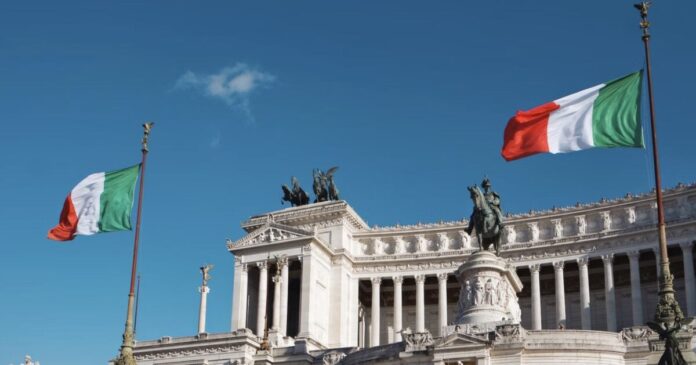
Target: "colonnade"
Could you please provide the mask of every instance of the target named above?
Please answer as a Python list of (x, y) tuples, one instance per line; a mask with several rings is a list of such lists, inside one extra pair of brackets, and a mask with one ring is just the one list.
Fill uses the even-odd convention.
[[(380, 322), (380, 294), (382, 277), (371, 277), (372, 289), (371, 311), (370, 322), (370, 346), (376, 346), (380, 345), (380, 335), (381, 331)], [(403, 302), (402, 287), (403, 281), (406, 276), (393, 276), (391, 278), (394, 284), (393, 303), (393, 319), (394, 341), (399, 343), (402, 339), (403, 323)], [(416, 287), (416, 307), (414, 328), (414, 332), (425, 332), (426, 328), (425, 323), (425, 281), (428, 274), (416, 274), (411, 276), (415, 279)], [(448, 324), (447, 313), (447, 285), (448, 273), (434, 273), (438, 280), (438, 336), (442, 336), (444, 329)]]
[[(369, 342), (370, 346), (376, 346), (380, 344), (381, 325), (380, 320), (382, 280), (387, 278), (393, 280), (393, 319), (394, 341), (398, 342), (402, 340), (403, 320), (403, 282), (405, 277), (411, 277), (415, 280), (416, 298), (414, 332), (425, 332), (425, 282), (427, 276), (436, 276), (438, 283), (438, 323), (439, 332), (432, 335), (441, 336), (444, 329), (448, 324), (448, 309), (447, 280), (450, 273), (442, 272), (432, 272), (386, 277), (376, 276), (365, 278), (371, 281), (370, 335)], [(614, 280), (614, 254), (605, 254), (597, 257), (581, 257), (574, 260), (578, 264), (580, 311), (580, 327), (584, 330), (592, 330), (590, 285), (588, 267), (590, 259), (601, 259), (603, 264), (604, 280), (604, 293), (606, 309), (606, 331), (617, 331), (616, 298)], [(257, 303), (247, 303), (248, 281), (248, 264), (238, 265), (235, 274), (235, 308), (233, 319), (235, 328), (247, 328), (247, 306), (257, 306), (256, 331), (258, 336), (263, 336), (267, 324), (265, 316), (267, 306), (269, 265), (268, 260), (255, 263), (259, 270)], [(542, 330), (542, 312), (540, 270), (543, 265), (553, 265), (554, 272), (555, 312), (557, 328), (566, 328), (567, 324), (566, 299), (564, 269), (568, 260), (529, 264), (531, 287), (531, 330)], [(273, 316), (269, 328), (283, 335), (287, 335), (288, 311), (288, 258), (281, 258), (276, 261), (277, 272), (272, 273), (273, 297)], [(639, 259), (641, 253), (635, 249), (622, 253), (628, 257), (630, 272), (631, 310), (634, 325), (643, 325), (646, 319), (643, 314), (643, 297), (641, 289)], [(693, 251), (694, 242), (685, 242), (680, 244), (683, 256), (685, 296), (687, 303), (680, 303), (686, 315), (696, 315), (696, 278), (694, 274)], [(365, 323), (361, 322), (358, 330), (359, 342), (364, 344)], [(305, 267), (303, 262), (302, 273), (303, 277), (308, 274), (309, 267)], [(656, 267), (659, 278), (659, 258)], [(365, 312), (365, 308), (360, 307), (355, 310)]]
[[(625, 253), (629, 259), (631, 298), (631, 306), (633, 325), (644, 325), (642, 289), (641, 290), (639, 259), (641, 251), (633, 250)], [(617, 331), (616, 298), (614, 280), (614, 270), (613, 266), (614, 254), (605, 254), (598, 257), (603, 261), (604, 281), (604, 299), (605, 297), (607, 331)], [(685, 293), (686, 303), (681, 303), (683, 311), (689, 315), (696, 315), (696, 294), (693, 257), (693, 242), (685, 242), (680, 244), (683, 256)], [(576, 258), (579, 272), (579, 285), (581, 329), (586, 330), (591, 330), (590, 287), (588, 268), (590, 257)], [(554, 270), (556, 310), (556, 326), (561, 329), (566, 327), (566, 309), (564, 269), (565, 261), (553, 261)], [(539, 274), (542, 264), (535, 263), (528, 266), (530, 271), (531, 283), (531, 330), (542, 330), (540, 278)], [(659, 280), (660, 274), (658, 248), (655, 251), (657, 275)]]
[[(277, 259), (276, 264), (277, 272), (271, 277), (274, 286), (273, 305), (273, 316), (270, 322), (269, 329), (277, 332), (284, 336), (287, 335), (288, 310), (288, 292), (289, 276), (288, 259), (285, 257)], [(236, 293), (235, 298), (240, 298), (234, 302), (233, 325), (234, 328), (247, 328), (247, 310), (248, 276), (248, 267), (246, 263), (241, 265), (237, 265), (235, 275), (237, 278), (234, 283), (240, 287), (235, 289)], [(256, 327), (257, 336), (263, 337), (266, 326), (269, 324), (265, 314), (267, 306), (268, 286), (269, 262), (265, 260), (255, 263), (259, 270), (257, 310)]]

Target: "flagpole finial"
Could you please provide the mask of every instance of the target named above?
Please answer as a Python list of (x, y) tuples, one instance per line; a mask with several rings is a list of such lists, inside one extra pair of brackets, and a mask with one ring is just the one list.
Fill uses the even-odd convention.
[(142, 140), (142, 150), (143, 152), (147, 152), (149, 151), (148, 146), (148, 141), (149, 135), (153, 126), (154, 126), (154, 122), (147, 122), (142, 125), (144, 129), (144, 134)]
[(635, 4), (634, 5), (635, 8), (640, 11), (641, 17), (640, 27), (643, 32), (643, 38), (647, 40), (650, 36), (648, 31), (650, 24), (647, 18), (648, 14), (648, 10), (651, 5), (651, 1), (643, 1), (643, 2)]

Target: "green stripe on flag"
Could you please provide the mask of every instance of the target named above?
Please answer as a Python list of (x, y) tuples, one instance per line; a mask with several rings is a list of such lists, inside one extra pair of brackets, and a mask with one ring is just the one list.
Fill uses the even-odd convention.
[(100, 213), (99, 228), (101, 232), (106, 232), (128, 230), (132, 229), (130, 217), (133, 205), (135, 185), (140, 169), (140, 164), (134, 166), (115, 171), (105, 173), (104, 190), (100, 197)]
[(640, 105), (642, 85), (642, 70), (610, 82), (600, 90), (598, 96), (593, 105), (593, 139), (595, 147), (644, 147), (640, 110)]

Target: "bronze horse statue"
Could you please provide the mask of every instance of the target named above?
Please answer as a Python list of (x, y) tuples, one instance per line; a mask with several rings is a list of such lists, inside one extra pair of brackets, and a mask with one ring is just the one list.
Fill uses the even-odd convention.
[(286, 201), (290, 202), (292, 207), (305, 205), (309, 203), (309, 197), (306, 193), (300, 186), (299, 182), (295, 176), (291, 177), (291, 182), (292, 188), (290, 188), (286, 185), (281, 185), (284, 195), (281, 199), (281, 205)]
[[(470, 225), (476, 232), (476, 236), (478, 240), (481, 250), (487, 250), (492, 243), (495, 249), (496, 255), (499, 255), (500, 241), (502, 230), (502, 224), (477, 185), (473, 185), (466, 188), (470, 191), (470, 196), (474, 204), (474, 211)], [(471, 234), (471, 228), (466, 232)]]

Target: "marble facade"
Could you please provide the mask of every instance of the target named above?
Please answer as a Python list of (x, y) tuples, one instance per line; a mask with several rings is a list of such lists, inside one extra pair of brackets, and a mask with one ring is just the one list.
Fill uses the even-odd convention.
[[(392, 359), (384, 363), (491, 364), (518, 363), (558, 363), (558, 356), (567, 356), (569, 363), (645, 364), (659, 346), (649, 343), (654, 334), (641, 325), (651, 318), (655, 307), (658, 272), (657, 259), (656, 210), (652, 193), (506, 217), (501, 256), (520, 278), (523, 287), (519, 297), (522, 324), (504, 323), (483, 335), (465, 326), (454, 327), (461, 290), (455, 271), (479, 248), (475, 239), (464, 232), (466, 221), (370, 228), (346, 201), (323, 202), (254, 216), (241, 224), (247, 235), (237, 240), (228, 240), (227, 249), (235, 255), (234, 288), (230, 332), (225, 334), (200, 333), (197, 337), (138, 342), (135, 350), (139, 364), (236, 364), (295, 363), (344, 364)], [(670, 258), (679, 300), (686, 315), (696, 316), (696, 294), (693, 251), (696, 240), (696, 183), (667, 190), (664, 195)], [(271, 350), (259, 351), (262, 336), (268, 327)], [(560, 347), (568, 349), (564, 354), (557, 353)]]

